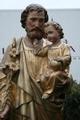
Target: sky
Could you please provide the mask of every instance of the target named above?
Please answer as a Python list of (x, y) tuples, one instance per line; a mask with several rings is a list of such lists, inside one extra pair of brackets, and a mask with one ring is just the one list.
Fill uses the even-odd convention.
[(43, 5), (45, 8), (50, 9), (60, 9), (71, 8), (69, 9), (74, 8), (80, 8), (80, 0), (1, 0), (0, 3), (0, 9), (24, 9), (28, 4), (35, 3)]

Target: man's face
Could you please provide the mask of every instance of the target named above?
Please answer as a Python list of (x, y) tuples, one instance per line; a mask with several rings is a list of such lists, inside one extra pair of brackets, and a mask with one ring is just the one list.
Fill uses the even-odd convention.
[(47, 27), (46, 26), (44, 30), (46, 35), (46, 36), (49, 41), (54, 43), (58, 40), (60, 39), (58, 31), (56, 30), (54, 26), (50, 25)]
[(28, 16), (26, 20), (26, 27), (25, 28), (27, 32), (28, 37), (30, 37), (32, 39), (36, 39), (40, 40), (43, 36), (43, 32), (44, 22), (45, 17), (44, 19), (44, 12), (31, 11)]

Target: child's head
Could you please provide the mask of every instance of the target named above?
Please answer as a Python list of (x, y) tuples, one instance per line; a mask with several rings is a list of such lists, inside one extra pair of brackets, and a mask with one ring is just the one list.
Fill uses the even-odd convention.
[(45, 23), (44, 27), (45, 37), (50, 41), (54, 43), (59, 40), (63, 38), (64, 35), (62, 27), (57, 23), (53, 21), (51, 22), (49, 22)]

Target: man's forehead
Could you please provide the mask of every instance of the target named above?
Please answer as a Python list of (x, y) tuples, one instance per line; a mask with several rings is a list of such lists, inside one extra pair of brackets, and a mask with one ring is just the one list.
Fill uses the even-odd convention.
[(45, 15), (44, 11), (33, 11), (29, 12), (29, 15), (27, 16), (31, 16), (34, 17), (32, 16), (36, 17), (34, 16), (44, 17)]

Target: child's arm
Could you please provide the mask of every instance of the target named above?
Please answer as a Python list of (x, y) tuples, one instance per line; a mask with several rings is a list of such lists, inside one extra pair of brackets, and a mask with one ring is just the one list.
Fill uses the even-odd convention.
[(63, 66), (65, 67), (69, 66), (71, 62), (71, 58), (70, 47), (67, 45), (65, 45), (63, 51), (62, 50), (63, 54), (64, 55), (60, 58), (57, 59), (61, 61), (62, 61)]
[(64, 68), (65, 68), (70, 65), (71, 61), (71, 57), (70, 48), (68, 45), (64, 45), (66, 46), (63, 46), (62, 50), (61, 53), (62, 51), (62, 56), (60, 56), (56, 58), (54, 58), (54, 60), (62, 64), (60, 65)]
[(48, 46), (44, 46), (46, 47), (43, 47), (35, 51), (34, 50), (34, 54), (42, 57), (46, 56), (48, 52)]

